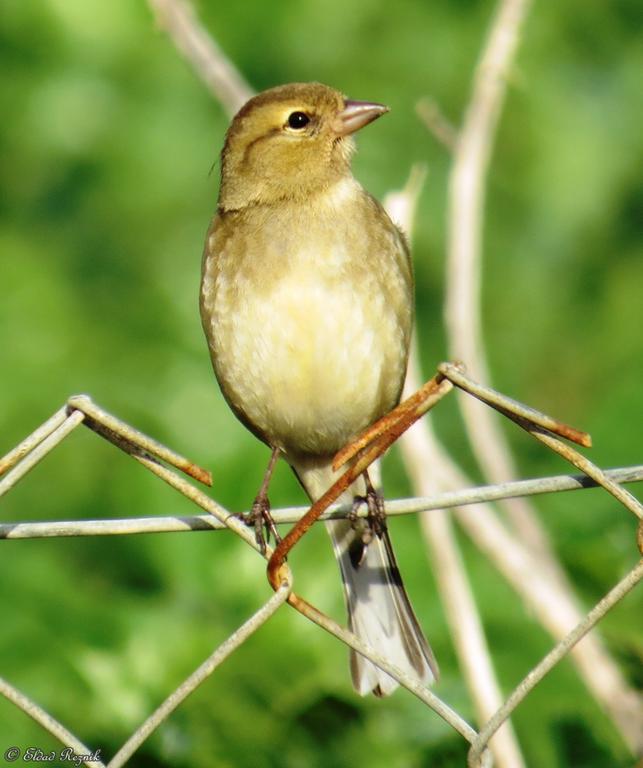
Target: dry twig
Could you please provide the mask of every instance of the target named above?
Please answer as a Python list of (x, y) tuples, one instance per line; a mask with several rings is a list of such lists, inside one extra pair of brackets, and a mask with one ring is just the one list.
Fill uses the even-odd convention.
[[(450, 353), (455, 359), (463, 359), (478, 378), (489, 382), (480, 315), (482, 232), (483, 222), (485, 182), (497, 126), (506, 91), (506, 83), (518, 43), (521, 29), (530, 4), (528, 0), (501, 0), (475, 73), (473, 90), (454, 156), (454, 164), (449, 184), (448, 253), (445, 316)], [(570, 585), (551, 548), (546, 534), (527, 502), (516, 500), (503, 504), (521, 541), (525, 542), (537, 559), (530, 571), (523, 571), (521, 578), (540, 581), (539, 589), (556, 596), (549, 607), (541, 601), (540, 619), (559, 637), (580, 621), (582, 614)], [(609, 713), (628, 744), (635, 750), (639, 738), (638, 725), (632, 717), (634, 696), (611, 658), (598, 639), (594, 635), (575, 651), (574, 657), (589, 688)], [(482, 408), (470, 398), (460, 396), (459, 401), (474, 452), (487, 478), (493, 482), (500, 482), (516, 475), (514, 464), (504, 436), (488, 409)], [(491, 531), (496, 530), (503, 540), (508, 533), (496, 520), (484, 533), (484, 540), (490, 545)], [(493, 548), (500, 560), (511, 559), (494, 544)], [(470, 523), (477, 526), (481, 520), (467, 513)], [(523, 586), (524, 593), (532, 591), (532, 582)], [(551, 588), (544, 586), (545, 575), (551, 581)], [(508, 545), (517, 540), (512, 537), (504, 543)], [(486, 515), (490, 518), (495, 514), (488, 509)], [(519, 574), (514, 569), (512, 579)]]
[(254, 93), (238, 70), (198, 20), (191, 4), (185, 0), (148, 0), (157, 20), (157, 24), (167, 32), (176, 46), (188, 60), (197, 74), (203, 81), (216, 99), (221, 103), (229, 116), (234, 115), (238, 110)]
[(452, 152), (456, 150), (459, 139), (457, 129), (453, 125), (445, 116), (436, 101), (432, 98), (428, 97), (424, 97), (417, 102), (416, 107), (416, 112), (427, 128), (435, 137), (439, 142)]
[[(484, 724), (502, 704), (503, 697), (495, 672), (471, 585), (454, 535), (450, 514), (443, 509), (437, 509), (431, 515), (421, 514), (422, 531), (429, 550), (429, 558), (433, 568), (460, 664), (473, 701), (478, 721)], [(441, 488), (441, 482), (433, 470), (432, 457), (423, 422), (409, 430), (400, 441), (403, 459), (416, 495), (427, 495)], [(411, 235), (423, 179), (419, 178), (412, 174), (403, 192), (386, 196), (385, 205), (391, 216)], [(507, 720), (488, 745), (498, 768), (520, 768), (525, 765), (512, 725)], [(406, 393), (418, 390), (420, 379), (416, 339), (414, 339), (406, 384)]]

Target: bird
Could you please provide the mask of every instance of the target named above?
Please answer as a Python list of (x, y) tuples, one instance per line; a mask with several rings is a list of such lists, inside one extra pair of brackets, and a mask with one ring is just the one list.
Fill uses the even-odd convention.
[[(200, 313), (216, 378), (225, 400), (241, 422), (271, 449), (271, 461), (252, 508), (258, 537), (269, 509), (268, 486), (276, 460), (285, 458), (313, 503), (340, 475), (331, 468), (334, 454), (363, 430), (399, 403), (406, 371), (414, 312), (414, 275), (407, 241), (380, 204), (352, 175), (353, 134), (390, 110), (380, 103), (351, 100), (335, 89), (317, 82), (279, 85), (253, 96), (234, 116), (225, 136), (220, 162), (221, 176), (217, 208), (206, 236), (202, 263)], [(438, 666), (405, 591), (384, 518), (382, 501), (365, 472), (339, 499), (339, 503), (368, 502), (368, 517), (326, 521), (343, 582), (349, 629), (392, 663), (430, 685), (438, 678)], [(352, 649), (349, 663), (354, 688), (360, 695), (388, 696), (398, 685), (394, 678)]]

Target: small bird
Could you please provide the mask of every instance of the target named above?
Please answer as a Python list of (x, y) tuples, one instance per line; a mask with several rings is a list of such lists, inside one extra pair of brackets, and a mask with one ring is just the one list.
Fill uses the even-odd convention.
[[(217, 210), (207, 234), (203, 258), (200, 310), (214, 369), (223, 396), (242, 423), (272, 449), (271, 460), (253, 509), (259, 533), (268, 508), (267, 489), (274, 464), (280, 456), (288, 462), (313, 502), (340, 476), (331, 467), (334, 454), (361, 431), (398, 404), (406, 371), (413, 317), (413, 271), (406, 240), (377, 201), (353, 178), (350, 161), (354, 150), (353, 133), (388, 111), (382, 104), (347, 100), (341, 92), (319, 83), (293, 83), (269, 89), (249, 100), (231, 121), (221, 155), (221, 181)], [(405, 592), (383, 516), (383, 505), (365, 473), (338, 501), (367, 500), (369, 517), (326, 522), (343, 580), (350, 629), (394, 664), (430, 683), (438, 677), (437, 665)], [(361, 694), (388, 695), (398, 686), (395, 680), (359, 654), (350, 651), (353, 686)]]

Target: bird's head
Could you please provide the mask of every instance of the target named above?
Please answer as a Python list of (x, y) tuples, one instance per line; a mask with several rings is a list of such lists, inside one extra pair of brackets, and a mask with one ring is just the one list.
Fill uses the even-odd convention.
[(250, 99), (235, 116), (228, 130), (221, 158), (221, 184), (218, 207), (223, 210), (236, 210), (252, 204), (267, 204), (282, 200), (302, 200), (318, 191), (322, 191), (350, 173), (350, 158), (355, 146), (350, 135), (389, 110), (381, 104), (348, 100), (338, 91), (319, 83), (294, 83), (267, 90)]

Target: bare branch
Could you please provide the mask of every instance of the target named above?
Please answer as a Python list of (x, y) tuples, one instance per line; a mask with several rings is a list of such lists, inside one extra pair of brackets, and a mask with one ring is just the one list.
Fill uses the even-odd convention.
[[(502, 0), (475, 73), (473, 91), (455, 154), (449, 189), (447, 284), (445, 315), (450, 357), (465, 361), (469, 370), (480, 380), (490, 382), (482, 333), (481, 310), (481, 280), (482, 234), (486, 176), (498, 121), (505, 95), (506, 83), (518, 42), (520, 31), (530, 4), (529, 0)], [(516, 476), (516, 469), (504, 436), (492, 414), (469, 398), (458, 397), (475, 455), (487, 479), (492, 482), (499, 482)], [(562, 589), (569, 587), (551, 551), (546, 534), (528, 505), (522, 502), (510, 502), (503, 506), (514, 526), (560, 582)]]
[(409, 236), (412, 231), (417, 205), (429, 171), (424, 163), (417, 163), (412, 166), (407, 182), (402, 190), (389, 192), (384, 199), (383, 203), (391, 219)]
[[(449, 191), (449, 235), (447, 293), (445, 313), (450, 352), (453, 357), (465, 360), (471, 371), (481, 380), (490, 381), (484, 350), (480, 316), (481, 239), (484, 203), (484, 184), (496, 128), (505, 93), (505, 85), (517, 44), (520, 30), (529, 6), (529, 0), (502, 0), (476, 73), (473, 92), (457, 147)], [(511, 537), (489, 508), (481, 514), (463, 511), (458, 518), (478, 543), (498, 565), (517, 590), (533, 604), (541, 622), (558, 638), (581, 619), (582, 614), (565, 574), (552, 551), (546, 533), (526, 501), (516, 500), (502, 504), (520, 538)], [(592, 636), (572, 654), (587, 685), (611, 716), (627, 742), (635, 749), (640, 736), (639, 725), (633, 719), (635, 696), (598, 638)], [(489, 412), (469, 398), (458, 397), (475, 454), (488, 479), (497, 482), (516, 476), (514, 464), (503, 434)], [(538, 562), (529, 563), (521, 541), (538, 557)], [(457, 482), (462, 482), (462, 475), (456, 470)]]
[[(451, 518), (446, 511), (437, 510), (431, 514), (423, 514), (421, 518), (422, 530), (429, 549), (429, 558), (436, 576), (448, 622), (467, 684), (472, 696), (478, 721), (485, 723), (499, 707), (503, 700), (470, 584), (452, 530)], [(427, 493), (431, 490), (453, 487), (445, 483), (441, 470), (441, 457), (436, 456), (435, 447), (429, 439), (429, 428), (425, 420), (416, 425), (401, 438), (400, 444), (406, 467), (416, 492)], [(516, 768), (525, 765), (511, 723), (506, 723), (489, 745), (499, 768)], [(407, 375), (406, 388), (413, 391), (419, 376), (417, 349), (414, 345)]]
[(155, 15), (158, 26), (166, 31), (176, 46), (190, 63), (197, 74), (224, 108), (229, 116), (233, 116), (244, 103), (253, 96), (253, 91), (231, 61), (223, 52), (212, 37), (197, 19), (194, 9), (188, 0), (148, 0), (150, 6)]
[[(459, 522), (473, 540), (531, 609), (539, 622), (559, 642), (584, 616), (575, 599), (552, 580), (548, 572), (540, 567), (540, 562), (518, 537), (510, 532), (502, 523), (489, 504), (484, 503), (473, 507), (457, 508), (455, 513)], [(635, 753), (640, 747), (641, 734), (640, 707), (637, 694), (629, 687), (620, 670), (608, 653), (598, 635), (594, 633), (586, 638), (583, 644), (574, 648), (571, 657), (587, 687), (600, 705), (612, 719), (616, 727)], [(425, 429), (431, 456), (430, 470), (433, 474), (433, 487), (457, 487), (467, 483), (467, 477), (454, 463), (435, 436), (427, 421), (413, 429)]]
[(457, 129), (445, 116), (436, 101), (430, 97), (425, 97), (416, 103), (416, 112), (427, 128), (439, 142), (452, 152), (456, 150), (459, 138)]
[(445, 320), (449, 338), (451, 358), (464, 360), (476, 376), (488, 382), (480, 327), (480, 269), (485, 180), (497, 124), (505, 94), (505, 84), (517, 46), (520, 30), (530, 4), (529, 0), (501, 0), (486, 44), (475, 73), (473, 91), (459, 139), (449, 186), (448, 253), (447, 295), (445, 310)]
[[(451, 516), (443, 509), (438, 508), (430, 515), (424, 514), (421, 518), (422, 529), (430, 554), (448, 621), (468, 687), (471, 693), (479, 722), (485, 723), (500, 706), (503, 700), (471, 586), (453, 531)], [(428, 495), (441, 485), (435, 485), (430, 467), (432, 458), (429, 443), (421, 424), (417, 424), (402, 437), (400, 444), (406, 468), (416, 493)], [(525, 764), (511, 723), (506, 722), (492, 740), (490, 748), (499, 768), (522, 768)], [(423, 178), (413, 180), (413, 173), (403, 193), (388, 195), (385, 202), (387, 209), (393, 217), (396, 213), (403, 222), (407, 232), (411, 233)], [(418, 391), (420, 379), (416, 339), (414, 338), (406, 383), (406, 393)]]
[(584, 618), (567, 636), (563, 638), (525, 678), (517, 687), (504, 704), (485, 725), (469, 753), (468, 764), (471, 768), (476, 768), (479, 764), (478, 760), (490, 737), (525, 697), (544, 677), (587, 633), (594, 626), (643, 578), (643, 559), (584, 617)]

